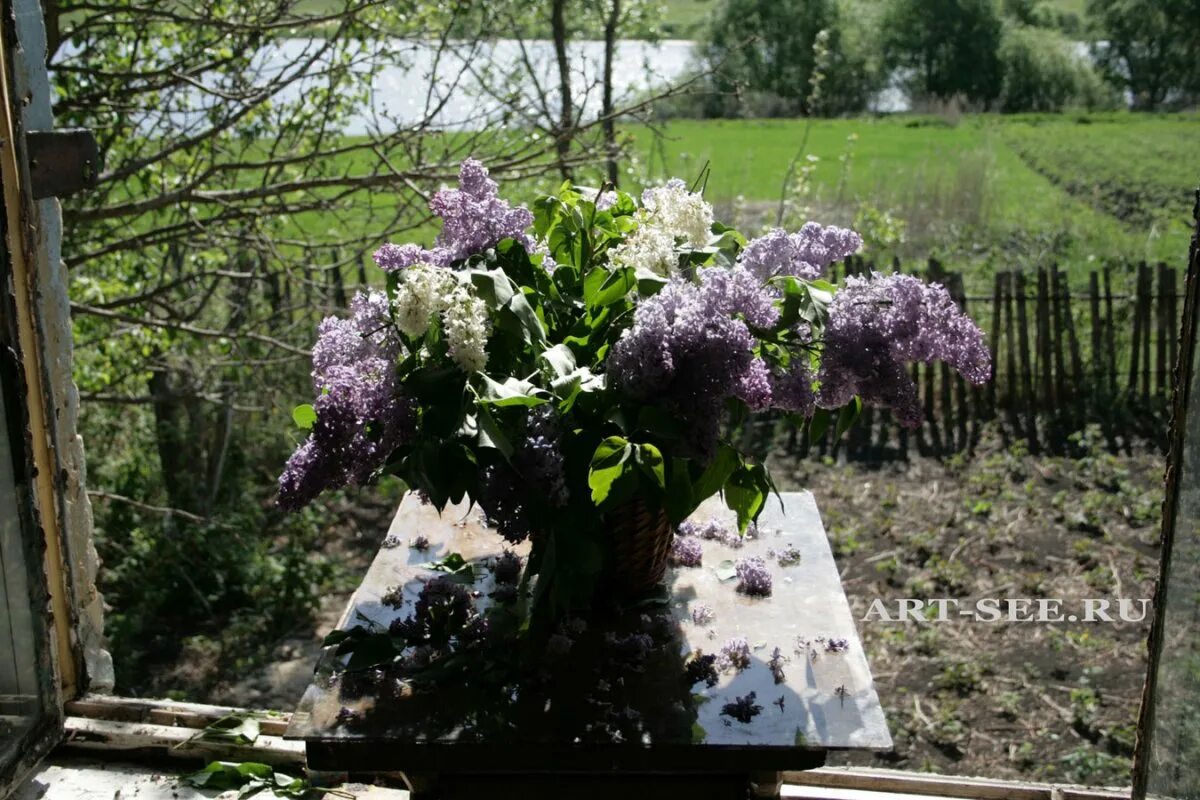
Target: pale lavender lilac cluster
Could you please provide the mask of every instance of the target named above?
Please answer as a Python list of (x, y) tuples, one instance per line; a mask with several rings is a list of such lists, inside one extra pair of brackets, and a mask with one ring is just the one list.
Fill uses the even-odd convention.
[(959, 309), (942, 285), (925, 283), (911, 276), (873, 274), (869, 278), (847, 277), (830, 306), (819, 376), (819, 405), (829, 408), (841, 407), (857, 395), (866, 403), (891, 408), (901, 423), (915, 428), (922, 420), (915, 383), (905, 367), (908, 362), (940, 360), (959, 371), (971, 384), (983, 384), (990, 378), (991, 358), (980, 329)]
[(691, 616), (693, 623), (698, 626), (706, 626), (712, 623), (716, 617), (715, 613), (709, 605), (705, 603), (699, 603), (692, 609)]
[(313, 353), (313, 380), (317, 398), (312, 405), (317, 415), (309, 437), (292, 455), (279, 479), (279, 505), (294, 511), (308, 504), (323, 490), (367, 482), (411, 430), (416, 418), (413, 402), (402, 393), (393, 368), (400, 346), (387, 324), (387, 298), (380, 292), (355, 296), (351, 319), (327, 318), (321, 323)]
[(831, 264), (857, 252), (862, 246), (862, 238), (852, 230), (809, 222), (794, 234), (777, 228), (760, 237), (749, 242), (739, 257), (739, 263), (756, 276), (762, 282), (779, 275), (789, 275), (808, 280), (819, 278)]
[(461, 164), (458, 189), (442, 189), (435, 194), (429, 204), (430, 210), (443, 221), (443, 226), (432, 249), (427, 250), (415, 244), (384, 244), (374, 255), (375, 262), (383, 269), (390, 272), (406, 268), (418, 263), (447, 267), (494, 246), (504, 239), (511, 238), (519, 242), (532, 254), (535, 250), (535, 243), (524, 231), (534, 222), (531, 212), (523, 207), (512, 208), (508, 202), (499, 197), (497, 184), (488, 175), (488, 170), (476, 159), (467, 159)]
[(735, 570), (738, 580), (737, 591), (748, 596), (757, 597), (766, 597), (771, 595), (773, 587), (772, 577), (764, 559), (757, 557), (739, 558), (735, 565)]
[(702, 565), (703, 547), (695, 537), (677, 536), (672, 540), (669, 556), (669, 563), (674, 566), (681, 567), (698, 567)]

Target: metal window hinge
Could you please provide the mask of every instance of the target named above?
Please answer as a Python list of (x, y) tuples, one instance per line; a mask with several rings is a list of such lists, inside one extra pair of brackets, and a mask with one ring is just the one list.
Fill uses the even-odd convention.
[(92, 131), (85, 129), (65, 129), (49, 131), (29, 131), (26, 136), (26, 150), (28, 154), (32, 194), (35, 199), (68, 196), (83, 189), (95, 187), (101, 166), (101, 160), (98, 145)]

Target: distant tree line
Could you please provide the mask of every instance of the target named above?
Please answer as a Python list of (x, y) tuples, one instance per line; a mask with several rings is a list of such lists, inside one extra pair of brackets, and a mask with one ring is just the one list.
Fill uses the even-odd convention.
[(1200, 0), (1089, 0), (1085, 20), (1035, 0), (725, 0), (714, 13), (700, 46), (700, 62), (712, 72), (704, 91), (685, 102), (676, 101), (671, 112), (706, 117), (836, 115), (869, 111), (873, 98), (888, 87), (904, 91), (914, 107), (952, 103), (968, 109), (1009, 112), (1058, 111), (1072, 106), (1091, 109), (1119, 107), (1127, 95), (1135, 108), (1148, 110), (1191, 105), (1200, 95)]

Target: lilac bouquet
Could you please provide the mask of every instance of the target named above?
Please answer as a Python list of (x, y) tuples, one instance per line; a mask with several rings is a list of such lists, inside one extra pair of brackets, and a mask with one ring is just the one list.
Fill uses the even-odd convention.
[(714, 220), (711, 205), (679, 179), (645, 191), (639, 200), (614, 188), (586, 189), (567, 184), (529, 209), (503, 201), (482, 163), (468, 159), (461, 167), (458, 187), (437, 192), (429, 207), (444, 223), (433, 247), (384, 244), (374, 258), (386, 275), (386, 289), (356, 296), (351, 319), (329, 318), (321, 324), (313, 354), (314, 401), (293, 413), (307, 437), (290, 459), (279, 481), (281, 506), (299, 509), (327, 489), (366, 483), (381, 473), (396, 474), (438, 508), (467, 498), (480, 506), (501, 535), (512, 542), (533, 538), (525, 576), (538, 575), (538, 591), (567, 606), (584, 603), (606, 559), (604, 514), (635, 498), (680, 523), (706, 498), (721, 493), (743, 529), (760, 514), (772, 486), (768, 472), (740, 451), (731, 433), (754, 412), (781, 412), (796, 421), (867, 403), (889, 408), (908, 426), (920, 424), (917, 389), (905, 365), (941, 359), (976, 384), (988, 380), (991, 365), (981, 332), (956, 306), (943, 287), (898, 274), (847, 278), (839, 288), (822, 277), (830, 265), (858, 251), (862, 241), (854, 231), (810, 223), (792, 234), (778, 229), (751, 240)]

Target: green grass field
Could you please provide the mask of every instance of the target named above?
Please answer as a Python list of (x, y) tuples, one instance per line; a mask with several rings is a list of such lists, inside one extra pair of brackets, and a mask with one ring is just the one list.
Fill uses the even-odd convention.
[[(653, 127), (625, 125), (631, 158), (624, 187), (633, 191), (673, 176), (694, 180), (707, 163), (710, 170), (705, 194), (717, 207), (718, 217), (753, 235), (774, 224), (786, 173), (793, 158), (804, 164), (816, 157), (808, 193), (793, 198), (786, 225), (793, 228), (808, 219), (850, 225), (864, 209), (890, 213), (905, 224), (905, 241), (886, 247), (876, 243), (868, 255), (882, 262), (897, 254), (906, 261), (934, 256), (965, 272), (976, 288), (985, 288), (996, 270), (1058, 263), (1081, 282), (1084, 271), (1103, 265), (1126, 267), (1143, 259), (1183, 266), (1188, 248), (1193, 191), (1200, 179), (1200, 115), (1072, 115), (855, 118), (835, 120), (676, 121)], [(357, 205), (335, 215), (312, 211), (292, 219), (307, 232), (327, 231), (330, 242), (380, 226), (397, 197), (385, 192), (370, 201), (376, 215)], [(505, 196), (526, 204), (540, 192), (554, 191), (559, 180), (553, 171), (542, 179), (517, 183), (501, 178)], [(446, 134), (440, 161), (451, 164), (469, 153), (456, 134)], [(364, 153), (339, 162), (335, 171), (365, 171), (374, 155)], [(427, 242), (436, 234), (436, 225), (426, 225), (407, 238)], [(595, 186), (599, 175), (580, 172), (579, 182)], [(430, 144), (429, 155), (443, 147)]]
[(740, 206), (772, 221), (789, 164), (795, 157), (817, 156), (811, 191), (804, 201), (816, 216), (846, 224), (863, 204), (894, 213), (908, 224), (904, 256), (936, 255), (960, 263), (965, 259), (993, 269), (1058, 260), (1074, 271), (1096, 263), (1124, 263), (1144, 258), (1183, 264), (1190, 231), (1191, 191), (1200, 181), (1200, 116), (1147, 116), (1112, 114), (1003, 117), (980, 115), (954, 119), (903, 117), (807, 121), (799, 120), (725, 121), (675, 121), (659, 128), (626, 127), (643, 170), (652, 180), (671, 175), (694, 179), (707, 162), (711, 170), (706, 194), (728, 214)]

